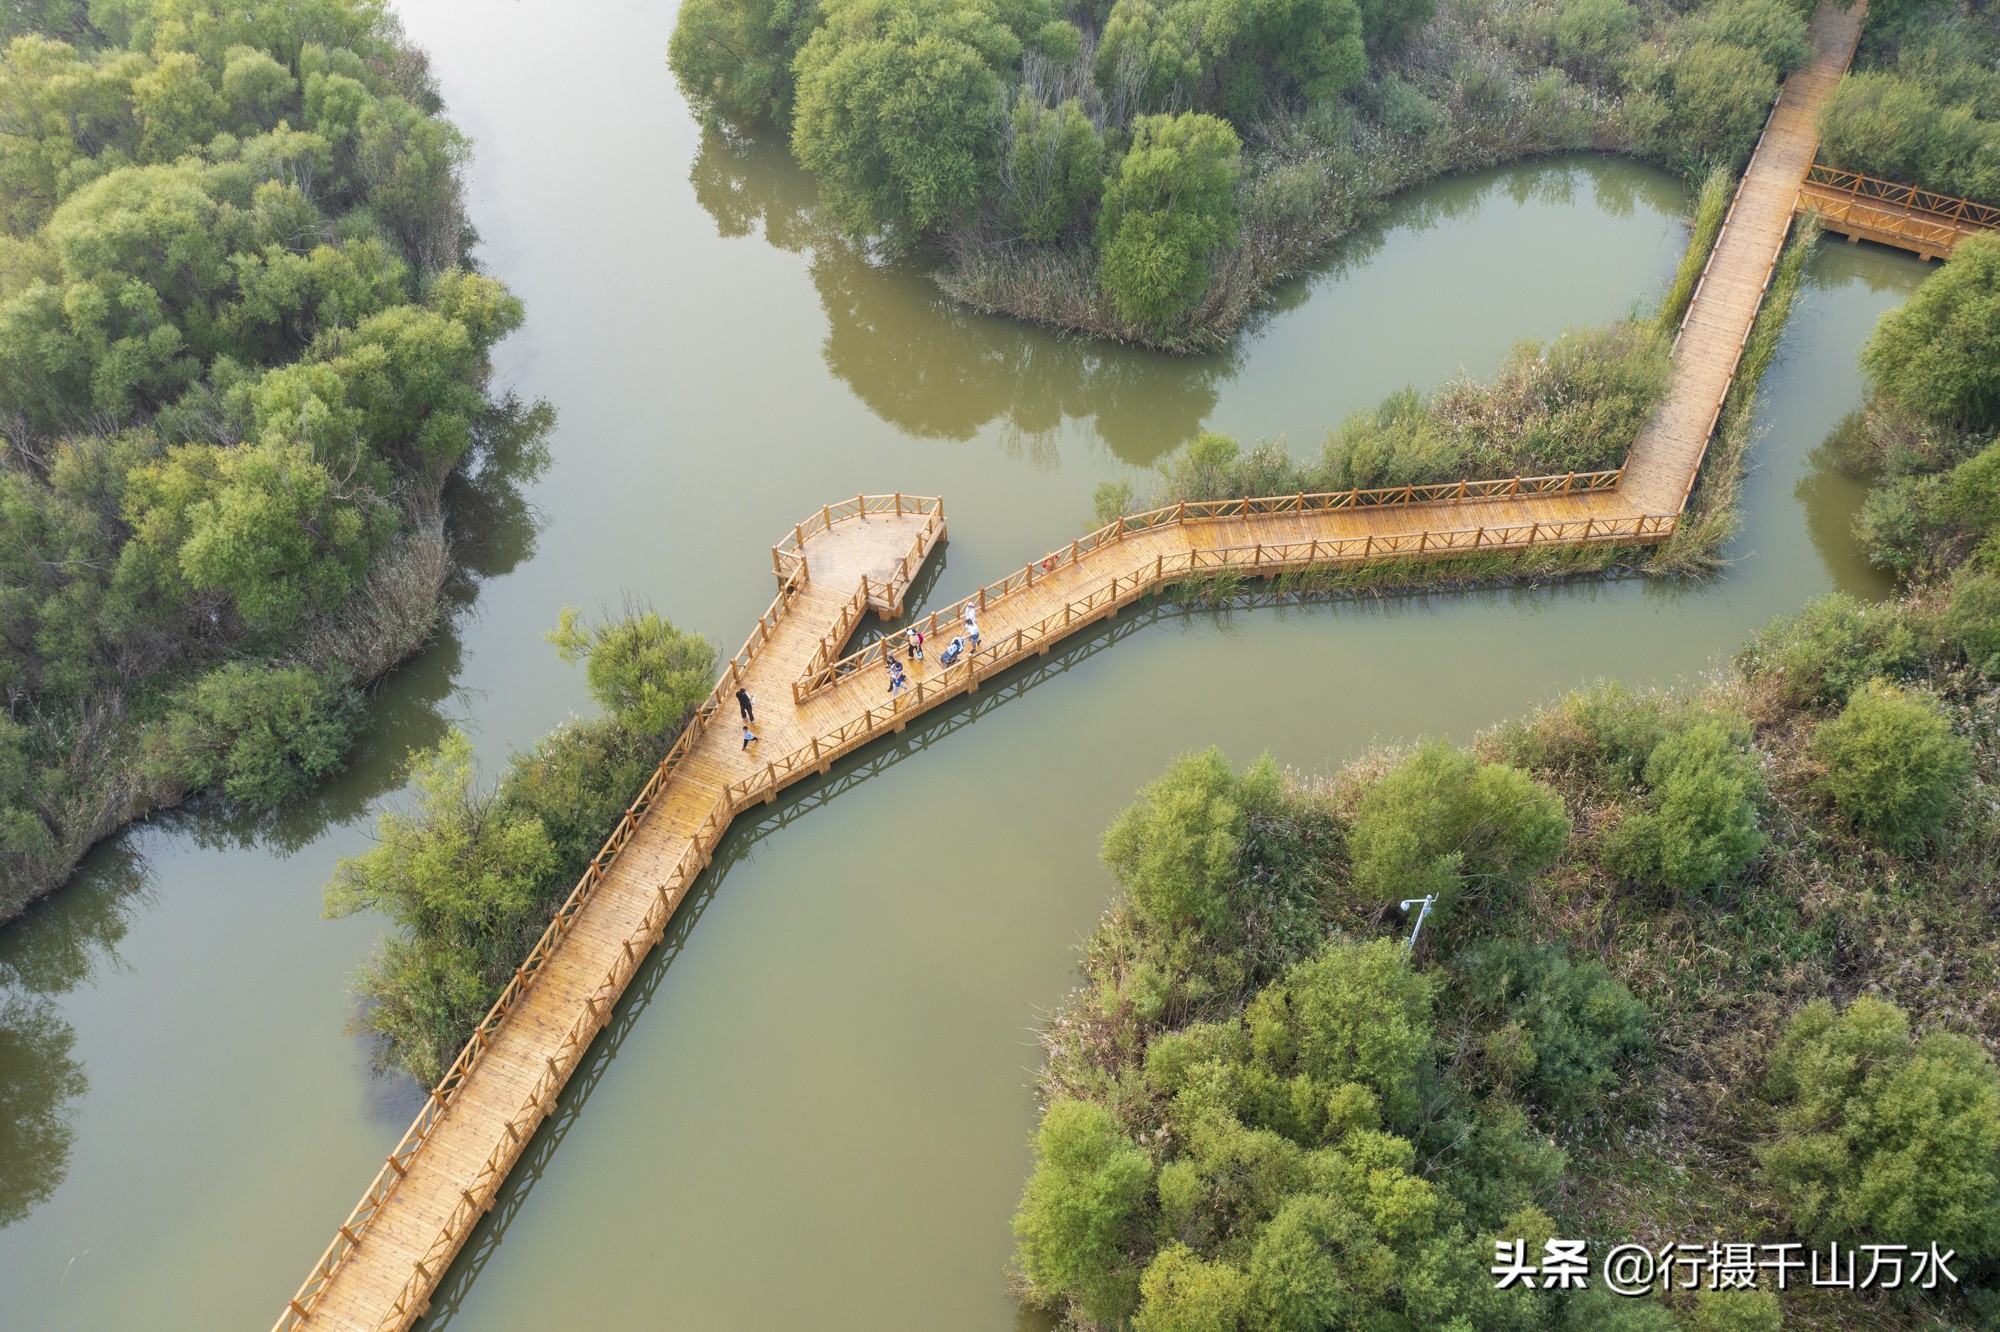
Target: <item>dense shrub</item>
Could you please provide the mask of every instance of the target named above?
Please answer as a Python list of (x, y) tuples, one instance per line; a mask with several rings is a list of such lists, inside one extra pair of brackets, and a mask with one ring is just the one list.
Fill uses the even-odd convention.
[(1788, 74), (1804, 66), (1809, 55), (1806, 17), (1795, 7), (1780, 0), (1720, 0), (1695, 11), (1688, 21), (1693, 34), (1752, 52), (1781, 74)]
[(1486, 1026), (1480, 1045), (1486, 1067), (1502, 1090), (1513, 1091), (1569, 1120), (1594, 1110), (1625, 1062), (1647, 1045), (1649, 1016), (1644, 1005), (1598, 962), (1572, 963), (1562, 948), (1503, 941), (1484, 945), (1464, 960), (1465, 1000)]
[(1777, 1294), (1769, 1290), (1741, 1290), (1720, 1289), (1698, 1291), (1693, 1309), (1686, 1323), (1687, 1332), (1781, 1332), (1783, 1325), (1782, 1311)]
[(1035, 1138), (1036, 1163), (1013, 1223), (1018, 1245), (1015, 1262), (1047, 1301), (1076, 1301), (1086, 1320), (1111, 1323), (1129, 1313), (1139, 1297), (1139, 1273), (1123, 1252), (1153, 1177), (1151, 1159), (1120, 1132), (1108, 1111), (1090, 1102), (1059, 1101), (1046, 1108)]
[(1240, 780), (1217, 749), (1211, 749), (1177, 758), (1167, 772), (1141, 792), (1139, 801), (1124, 811), (1105, 834), (1102, 857), (1144, 918), (1168, 932), (1198, 929), (1226, 939), (1235, 927), (1229, 897), (1246, 826), (1246, 807), (1267, 800), (1276, 773), (1260, 766)]
[(375, 1037), (377, 1065), (399, 1068), (422, 1083), (434, 1083), (502, 990), (514, 969), (664, 753), (669, 736), (706, 692), (691, 694), (690, 680), (713, 669), (713, 652), (699, 635), (682, 635), (655, 613), (634, 608), (621, 620), (583, 629), (574, 610), (566, 610), (552, 638), (566, 660), (583, 660), (593, 694), (610, 715), (566, 724), (512, 759), (496, 789), (481, 789), (476, 780), (470, 742), (454, 729), (437, 749), (413, 754), (408, 769), (415, 807), (381, 815), (374, 849), (341, 862), (325, 890), (329, 915), (380, 909), (402, 928), (355, 977), (364, 1006), (354, 1025)]
[(1869, 679), (1902, 677), (1915, 669), (1921, 660), (1921, 644), (1899, 605), (1867, 605), (1843, 594), (1830, 594), (1810, 603), (1795, 615), (1777, 619), (1756, 634), (1736, 658), (1745, 673), (1774, 691), (1786, 707), (1837, 707)]
[(1212, 0), (1116, 0), (1104, 23), (1095, 58), (1096, 80), (1108, 99), (1156, 111), (1191, 106), (1205, 112), (1222, 112), (1240, 123), (1252, 120), (1274, 99), (1327, 100), (1359, 82), (1367, 72), (1363, 9), (1352, 0), (1258, 0), (1244, 5), (1225, 5)]
[(1990, 679), (2000, 679), (2000, 575), (1969, 565), (1961, 568), (1953, 580), (1943, 627), (1976, 668)]
[(1048, 243), (1077, 228), (1095, 207), (1104, 186), (1104, 141), (1076, 98), (1051, 109), (1025, 98), (1016, 105), (1010, 124), (1010, 140), (1002, 157), (1001, 202), (1023, 239), (1038, 243)]
[(556, 852), (538, 819), (501, 813), (492, 795), (477, 788), (470, 742), (455, 729), (436, 750), (413, 756), (407, 777), (415, 804), (411, 812), (387, 811), (378, 821), (376, 846), (361, 856), (342, 859), (326, 891), (330, 915), (379, 910), (407, 933), (389, 938), (357, 978), (357, 990), (368, 1006), (360, 1022), (380, 1040), (378, 1059), (401, 1066), (421, 1083), (434, 1084), (493, 999), (495, 973), (512, 969), (522, 928), (538, 906), (538, 890), (557, 868)]
[(715, 649), (699, 634), (682, 632), (658, 612), (634, 607), (621, 619), (583, 628), (577, 608), (565, 608), (549, 638), (565, 662), (585, 661), (587, 683), (593, 697), (630, 729), (659, 736), (673, 729), (710, 691), (715, 672)]
[(1566, 332), (1550, 344), (1529, 338), (1512, 347), (1490, 386), (1460, 378), (1427, 397), (1410, 390), (1389, 397), (1374, 411), (1354, 414), (1328, 437), (1324, 467), (1326, 489), (1366, 488), (1486, 476), (1547, 475), (1617, 466), (1665, 392), (1669, 373), (1666, 341), (1644, 325), (1625, 322)]
[(1748, 866), (1765, 843), (1757, 821), (1757, 806), (1764, 787), (1754, 757), (1746, 753), (1741, 730), (1720, 717), (1697, 721), (1661, 739), (1643, 767), (1646, 791), (1637, 810), (1628, 814), (1608, 837), (1604, 852), (1606, 865), (1629, 883), (1658, 884), (1680, 894), (1734, 881)]
[(1554, 862), (1565, 846), (1571, 827), (1560, 796), (1519, 770), (1502, 764), (1483, 763), (1470, 753), (1436, 741), (1427, 743), (1363, 794), (1351, 831), (1354, 887), (1359, 893), (1390, 901), (1437, 894), (1441, 912), (1449, 909), (1462, 896), (1497, 897), (1502, 887), (1524, 881)]
[(1608, 681), (1571, 693), (1526, 720), (1501, 728), (1498, 742), (1510, 762), (1537, 772), (1552, 772), (1570, 780), (1583, 782), (1619, 794), (1639, 784), (1654, 750), (1686, 713), (1685, 704), (1664, 693), (1638, 693), (1618, 681)]
[[(1317, 956), (1297, 964), (1252, 998), (1240, 1016), (1160, 1034), (1145, 1053), (1144, 1075), (1163, 1159), (1154, 1178), (1155, 1251), (1138, 1282), (1137, 1328), (1316, 1328), (1341, 1325), (1430, 1326), (1461, 1315), (1477, 1328), (1532, 1327), (1533, 1296), (1494, 1292), (1481, 1267), (1483, 1247), (1461, 1227), (1456, 1199), (1437, 1182), (1421, 1176), (1412, 1142), (1382, 1130), (1383, 1123), (1413, 1125), (1419, 1116), (1419, 1086), (1429, 1062), (1431, 983), (1411, 969), (1401, 948), (1386, 939), (1363, 944), (1329, 940)], [(1102, 1279), (1124, 1281), (1126, 1256), (1100, 1250), (1094, 1269)], [(1036, 1298), (1047, 1304), (1078, 1287), (1051, 1285), (1029, 1273)], [(1046, 1213), (1032, 1179), (1021, 1217)]]
[(339, 768), (363, 715), (360, 696), (337, 680), (301, 667), (258, 667), (237, 663), (213, 671), (185, 690), (160, 728), (149, 739), (147, 762), (162, 778), (193, 788), (220, 787), (231, 800), (266, 809)]
[(1839, 715), (1821, 725), (1812, 739), (1811, 753), (1824, 769), (1817, 782), (1841, 817), (1886, 850), (1911, 852), (1944, 834), (1959, 807), (1975, 763), (1970, 743), (1953, 733), (1949, 720), (1929, 698), (1876, 683), (1856, 692)]
[[(445, 571), (437, 514), (446, 478), (474, 456), (490, 347), (520, 323), (521, 306), (494, 280), (466, 272), (459, 175), (468, 145), (440, 112), (422, 60), (374, 0), (121, 0), (115, 4), (6, 7), (0, 81), (0, 412), (0, 675), (23, 741), (37, 819), (0, 832), (0, 860), (21, 896), (51, 886), (116, 809), (129, 817), (210, 781), (260, 805), (334, 768), (353, 720), (311, 676), (370, 678), (416, 647), (435, 618)], [(240, 723), (223, 718), (230, 691), (254, 714)]]
[(1867, 345), (1862, 359), (1879, 393), (1930, 419), (1976, 431), (2000, 429), (2000, 236), (1987, 233), (1965, 239), (1907, 303), (1883, 317)]
[[(1983, 54), (1974, 43), (1950, 26), (1908, 32), (1891, 66), (1852, 71), (1830, 95), (1820, 116), (1823, 155), (1833, 165), (1958, 196), (1993, 201), (2000, 198), (2000, 77), (1993, 72), (1990, 50)], [(1889, 14), (1871, 5), (1869, 20), (1872, 26)]]
[(1123, 317), (1146, 329), (1163, 329), (1198, 305), (1210, 282), (1210, 258), (1233, 242), (1237, 224), (1234, 195), (1239, 172), (1240, 142), (1231, 126), (1208, 115), (1144, 116), (1133, 123), (1133, 142), (1106, 188), (1097, 227), (1101, 284)]
[(2000, 1072), (1977, 1042), (1941, 1031), (1911, 1042), (1904, 1013), (1886, 1001), (1862, 995), (1841, 1014), (1824, 999), (1807, 1006), (1793, 1019), (1770, 1059), (1767, 1093), (1777, 1108), (1778, 1136), (1759, 1151), (1766, 1177), (1798, 1233), (1815, 1239), (1927, 1245), (1934, 1242), (1975, 1259), (2000, 1252)]
[(704, 118), (747, 127), (765, 121), (788, 129), (794, 93), (793, 60), (822, 17), (814, 0), (688, 0), (681, 6), (668, 49), (669, 65), (687, 96)]
[(1627, 0), (1577, 0), (1561, 7), (1554, 23), (1553, 38), (1556, 58), (1565, 68), (1582, 78), (1611, 72), (1635, 44), (1642, 20), (1639, 10)]
[(1644, 46), (1627, 62), (1626, 71), (1635, 93), (1626, 110), (1636, 135), (1658, 155), (1688, 168), (1719, 160), (1741, 160), (1753, 142), (1773, 103), (1777, 72), (1757, 51), (1703, 34), (1684, 46)]
[(819, 178), (825, 203), (850, 230), (922, 233), (936, 230), (968, 213), (991, 187), (996, 164), (1003, 83), (1000, 72), (1016, 66), (1024, 49), (1019, 35), (983, 0), (827, 0), (824, 22), (798, 53), (792, 151)]

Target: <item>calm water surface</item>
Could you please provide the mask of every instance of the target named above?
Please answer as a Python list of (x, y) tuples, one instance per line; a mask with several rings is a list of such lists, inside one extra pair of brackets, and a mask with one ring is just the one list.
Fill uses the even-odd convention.
[[(487, 264), (527, 300), (530, 321), (499, 353), (503, 381), (558, 410), (551, 467), (464, 532), (477, 594), (434, 649), (385, 685), (365, 760), (314, 807), (253, 828), (192, 815), (162, 819), (98, 851), (80, 881), (0, 937), (0, 1323), (11, 1329), (266, 1327), (415, 1108), (410, 1087), (370, 1077), (343, 980), (375, 944), (379, 921), (320, 919), (320, 887), (337, 857), (361, 850), (403, 754), (455, 722), (470, 729), (489, 768), (589, 701), (540, 636), (563, 606), (643, 597), (731, 649), (769, 595), (769, 543), (821, 502), (863, 490), (946, 495), (953, 533), (931, 595), (947, 600), (1078, 531), (1100, 480), (1131, 479), (1201, 426), (1313, 448), (1327, 427), (1396, 388), (1492, 370), (1512, 340), (1618, 315), (1658, 294), (1683, 242), (1680, 187), (1642, 167), (1589, 160), (1488, 172), (1418, 192), (1277, 305), (1227, 356), (1181, 361), (1069, 341), (945, 308), (920, 272), (873, 265), (822, 236), (809, 183), (776, 152), (702, 138), (674, 92), (662, 59), (672, 7), (633, 0), (406, 0), (398, 6), (476, 147), (471, 198)], [(1240, 762), (1267, 748), (1296, 767), (1328, 769), (1379, 742), (1474, 731), (1595, 676), (1665, 683), (1699, 674), (1766, 619), (1827, 588), (1881, 592), (1847, 536), (1855, 489), (1813, 466), (1812, 450), (1859, 397), (1854, 355), (1874, 320), (1922, 277), (1915, 260), (1837, 243), (1823, 248), (1771, 379), (1733, 568), (1703, 586), (1618, 584), (1193, 615), (1134, 614), (741, 826), (451, 1279), (430, 1323), (484, 1331), (560, 1327), (1010, 1329), (1007, 1219), (1025, 1169), (1035, 1022), (1069, 986), (1075, 945), (1107, 900), (1094, 846), (1109, 817), (1176, 752), (1214, 741)]]

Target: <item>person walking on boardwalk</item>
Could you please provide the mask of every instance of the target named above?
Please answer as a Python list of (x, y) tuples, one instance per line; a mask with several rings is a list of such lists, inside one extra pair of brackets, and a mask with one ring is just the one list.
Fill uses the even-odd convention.
[(889, 683), (888, 692), (892, 697), (900, 690), (907, 686), (907, 679), (902, 664), (891, 656), (888, 660)]
[(910, 661), (914, 663), (923, 659), (923, 650), (924, 634), (913, 624), (906, 630), (906, 653)]
[(972, 651), (977, 652), (980, 644), (980, 633), (976, 618), (973, 604), (968, 602), (965, 609), (963, 620), (965, 635)]
[(739, 707), (742, 720), (746, 722), (754, 722), (754, 697), (748, 693), (746, 689), (739, 687), (735, 695)]
[(749, 725), (745, 724), (743, 728), (743, 739), (742, 746), (743, 750), (747, 750), (751, 744), (758, 741), (759, 737), (754, 733)]

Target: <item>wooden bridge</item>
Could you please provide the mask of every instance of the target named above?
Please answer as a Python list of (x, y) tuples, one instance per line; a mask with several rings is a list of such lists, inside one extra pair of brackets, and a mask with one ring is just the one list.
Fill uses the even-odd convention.
[[(1676, 529), (1813, 158), (1816, 109), (1851, 58), (1861, 13), (1824, 5), (1813, 22), (1814, 61), (1785, 84), (1676, 339), (1676, 375), (1665, 403), (1616, 472), (1179, 504), (1125, 517), (1043, 556), (930, 617), (930, 650), (902, 692), (890, 695), (878, 644), (851, 654), (844, 649), (866, 613), (897, 615), (916, 571), (947, 530), (940, 499), (864, 494), (825, 508), (794, 528), (771, 554), (779, 590), (700, 707), (278, 1319), (277, 1329), (403, 1330), (424, 1313), (431, 1295), (700, 873), (737, 815), (887, 734), (1172, 582), (1221, 574), (1259, 575), (1486, 552), (1658, 543)], [(979, 620), (980, 643), (948, 667), (937, 656), (969, 607)], [(744, 746), (732, 696), (740, 686), (756, 697), (756, 744)]]
[(1947, 259), (1960, 239), (2000, 226), (2000, 208), (1818, 164), (1812, 165), (1797, 197), (1796, 210), (1818, 212), (1826, 229), (1846, 235), (1853, 241), (1868, 240), (1909, 250), (1929, 259)]

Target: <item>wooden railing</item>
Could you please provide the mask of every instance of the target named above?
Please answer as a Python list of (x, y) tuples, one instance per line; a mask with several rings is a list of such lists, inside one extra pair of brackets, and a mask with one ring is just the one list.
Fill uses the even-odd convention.
[[(1616, 470), (1276, 496), (1183, 502), (1122, 517), (933, 613), (914, 626), (930, 641), (960, 622), (968, 606), (983, 612), (993, 601), (1030, 588), (1100, 548), (1136, 533), (1188, 523), (1266, 516), (1296, 516), (1369, 508), (1541, 497), (1616, 490), (1624, 471)], [(885, 636), (842, 658), (816, 656), (792, 689), (798, 703), (856, 671), (881, 664), (894, 643)], [(851, 627), (836, 640), (844, 645)]]
[(864, 574), (859, 588), (842, 608), (829, 632), (822, 637), (798, 680), (794, 681), (792, 688), (795, 703), (802, 703), (822, 680), (832, 679), (831, 667), (871, 604), (871, 580)]
[[(1783, 90), (1774, 102), (1732, 200), (1724, 221), (1715, 238), (1670, 350), (1677, 353), (1681, 339), (1694, 315), (1715, 258), (1722, 250), (1739, 203), (1758, 166), (1771, 126), (1783, 97)], [(1753, 316), (1731, 354), (1729, 372), (1710, 413), (1693, 468), (1689, 468), (1680, 499), (1680, 509), (1684, 510), (1690, 500), (1729, 394), (1734, 387), (1737, 368), (1757, 323)], [(1783, 252), (1784, 238), (1782, 234), (1767, 263), (1759, 290), (1767, 292)]]
[(1982, 229), (2000, 228), (1999, 207), (1815, 163), (1808, 172), (1805, 184), (1838, 191), (1856, 198), (1919, 211)]
[(642, 818), (775, 629), (806, 575), (802, 561), (786, 575), (779, 592), (753, 628), (743, 647), (726, 663), (709, 697), (699, 706), (595, 856), (443, 1077), (432, 1090), (411, 1124), (274, 1325), (274, 1332), (288, 1332), (311, 1313), (334, 1273), (357, 1245), (408, 1169), (410, 1162), (429, 1138), (510, 1012), (515, 1009), (638, 827)]
[(424, 1312), (430, 1293), (479, 1218), (489, 1210), (514, 1163), (544, 1119), (584, 1051), (609, 1020), (619, 996), (662, 935), (682, 893), (711, 858), (717, 843), (740, 807), (723, 798), (716, 802), (672, 869), (658, 887), (639, 926), (623, 942), (606, 975), (583, 1004), (554, 1052), (545, 1058), (543, 1069), (470, 1183), (464, 1187), (425, 1254), (414, 1262), (409, 1276), (377, 1326), (396, 1330)]
[[(1650, 544), (1666, 540), (1677, 527), (1678, 515), (1639, 515), (1609, 519), (1589, 519), (1337, 538), (1160, 553), (1063, 604), (1063, 608), (986, 645), (787, 754), (765, 764), (764, 771), (725, 787), (725, 797), (738, 807), (773, 798), (784, 785), (808, 771), (825, 772), (834, 761), (887, 731), (900, 730), (912, 715), (951, 696), (977, 687), (978, 680), (1101, 616), (1109, 615), (1166, 582), (1238, 571), (1262, 577), (1302, 569), (1360, 563), (1383, 557), (1429, 558), (1486, 551), (1509, 551), (1556, 544)], [(1124, 527), (1113, 523), (1092, 536)]]
[[(1751, 177), (1763, 152), (1770, 128), (1783, 94), (1782, 87), (1773, 102), (1743, 174), (1739, 179), (1724, 220), (1711, 245), (1696, 286), (1690, 296), (1669, 351), (1677, 352), (1680, 341), (1696, 309), (1716, 256), (1721, 250), (1735, 217), (1738, 204), (1743, 196), (1744, 185)], [(1766, 288), (1770, 280), (1767, 272)]]
[(872, 513), (880, 513), (932, 515), (937, 524), (944, 520), (943, 502), (940, 497), (907, 496), (898, 492), (888, 495), (857, 495), (854, 499), (823, 506), (819, 513), (798, 524), (773, 549), (773, 568), (781, 581), (794, 570), (805, 565), (804, 546), (811, 537), (843, 521), (860, 518)]

